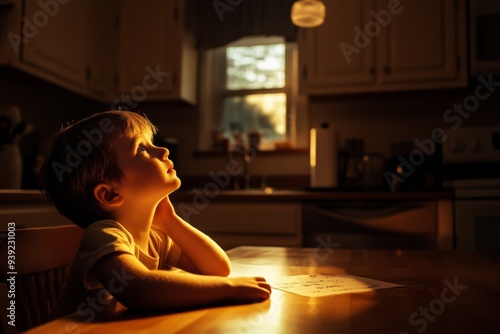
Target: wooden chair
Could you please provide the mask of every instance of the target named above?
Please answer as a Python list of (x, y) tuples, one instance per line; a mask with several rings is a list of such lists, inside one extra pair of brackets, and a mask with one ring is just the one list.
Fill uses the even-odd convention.
[[(9, 304), (7, 296), (10, 286), (6, 279), (12, 276), (7, 273), (14, 271), (16, 279), (15, 292), (16, 318), (16, 327), (19, 332), (37, 326), (50, 320), (51, 311), (61, 291), (69, 273), (69, 268), (78, 249), (83, 230), (74, 224), (39, 228), (26, 228), (15, 230), (15, 270), (7, 267), (8, 237), (8, 231), (0, 232), (0, 253), (2, 257), (0, 265), (1, 291), (0, 306), (4, 311)], [(3, 332), (7, 334), (16, 331), (8, 322), (5, 312), (1, 312), (2, 318)]]

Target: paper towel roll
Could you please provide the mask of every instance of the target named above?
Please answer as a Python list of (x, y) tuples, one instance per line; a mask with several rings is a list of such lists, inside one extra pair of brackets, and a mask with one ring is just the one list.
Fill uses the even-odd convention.
[(320, 128), (312, 128), (310, 131), (310, 154), (311, 182), (311, 187), (316, 188), (323, 188), (338, 187), (338, 169), (337, 160), (338, 144), (336, 131), (330, 128), (325, 122)]

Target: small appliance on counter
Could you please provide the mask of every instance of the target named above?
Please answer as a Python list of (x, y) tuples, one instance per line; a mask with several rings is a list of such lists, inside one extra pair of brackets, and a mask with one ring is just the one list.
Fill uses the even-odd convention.
[[(390, 191), (409, 191), (432, 190), (437, 190), (441, 189), (442, 179), (441, 144), (437, 143), (433, 143), (434, 147), (433, 151), (424, 153), (421, 148), (415, 142), (409, 141), (391, 142), (391, 154), (386, 166), (386, 172), (396, 175), (401, 176), (401, 178), (391, 178)], [(389, 187), (386, 181), (385, 186)]]
[(320, 128), (312, 128), (310, 131), (310, 154), (311, 182), (311, 188), (334, 188), (338, 186), (338, 161), (337, 157), (338, 153), (338, 140), (336, 131), (330, 128), (329, 123), (322, 123)]
[(381, 153), (375, 152), (365, 152), (363, 139), (356, 138), (346, 139), (345, 149), (339, 152), (340, 169), (339, 178), (340, 188), (347, 189), (371, 190), (378, 189), (383, 189), (384, 183), (383, 173), (386, 166), (386, 159)]

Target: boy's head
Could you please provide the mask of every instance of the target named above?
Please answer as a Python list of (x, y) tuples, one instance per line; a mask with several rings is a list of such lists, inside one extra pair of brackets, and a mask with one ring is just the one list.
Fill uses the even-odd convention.
[(124, 136), (131, 137), (144, 134), (151, 138), (157, 131), (155, 126), (145, 117), (137, 113), (122, 111), (108, 111), (92, 115), (78, 122), (61, 129), (56, 135), (41, 172), (41, 188), (44, 193), (61, 213), (83, 228), (98, 220), (112, 218), (111, 213), (103, 209), (94, 194), (94, 188), (98, 185), (103, 183), (122, 182), (123, 174), (118, 165), (116, 152), (113, 148), (113, 143), (118, 139)]

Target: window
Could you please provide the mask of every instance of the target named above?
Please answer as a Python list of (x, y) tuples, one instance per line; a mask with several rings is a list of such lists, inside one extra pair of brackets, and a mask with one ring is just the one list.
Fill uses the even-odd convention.
[(228, 47), (226, 50), (226, 89), (230, 90), (249, 89), (260, 89), (285, 88), (285, 43), (279, 44), (260, 45), (248, 46), (240, 46)]
[(246, 37), (219, 49), (207, 51), (203, 58), (203, 69), (201, 102), (202, 106), (202, 134), (200, 144), (200, 149), (210, 149), (228, 142), (233, 149), (240, 140), (249, 142), (248, 138), (251, 136), (260, 138), (259, 149), (264, 150), (273, 150), (279, 142), (282, 146), (295, 146), (295, 106), (297, 85), (294, 71), (295, 57), (295, 45), (287, 43), (281, 37)]

